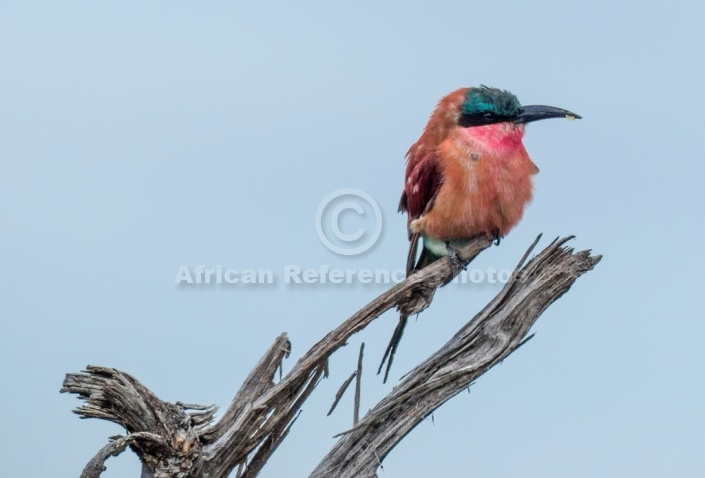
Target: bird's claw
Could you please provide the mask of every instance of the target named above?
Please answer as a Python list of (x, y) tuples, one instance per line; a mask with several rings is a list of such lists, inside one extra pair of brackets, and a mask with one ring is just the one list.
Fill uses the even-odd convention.
[(494, 245), (499, 246), (502, 238), (504, 237), (501, 235), (499, 230), (494, 230), (493, 233)]
[(445, 245), (447, 253), (450, 258), (452, 263), (457, 267), (463, 270), (467, 271), (467, 264), (465, 261), (461, 260), (458, 253), (458, 249), (451, 245), (449, 241), (445, 241)]

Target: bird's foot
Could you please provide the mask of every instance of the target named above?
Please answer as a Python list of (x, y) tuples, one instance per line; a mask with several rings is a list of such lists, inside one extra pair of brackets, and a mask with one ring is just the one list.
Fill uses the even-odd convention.
[(447, 254), (450, 258), (452, 263), (457, 267), (463, 270), (467, 270), (467, 265), (465, 261), (461, 260), (459, 256), (458, 249), (451, 245), (449, 240), (444, 242), (447, 252)]
[(494, 245), (499, 246), (502, 238), (504, 238), (503, 237), (498, 229), (495, 229), (493, 232), (492, 236), (494, 240)]

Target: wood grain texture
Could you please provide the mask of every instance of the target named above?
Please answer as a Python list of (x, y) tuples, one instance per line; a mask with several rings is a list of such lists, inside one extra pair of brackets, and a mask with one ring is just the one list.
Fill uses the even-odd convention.
[[(130, 446), (146, 466), (142, 476), (181, 478), (197, 477), (226, 478), (232, 473), (241, 478), (256, 476), (288, 434), (304, 403), (327, 372), (328, 358), (354, 334), (361, 331), (388, 309), (426, 308), (437, 289), (458, 274), (461, 267), (445, 257), (391, 288), (342, 323), (304, 354), (285, 376), (275, 381), (283, 360), (289, 356), (291, 346), (285, 333), (279, 336), (252, 370), (220, 419), (214, 422), (216, 407), (163, 402), (129, 374), (111, 368), (90, 366), (82, 373), (67, 374), (62, 391), (79, 395), (85, 402), (74, 411), (84, 418), (101, 418), (123, 425), (129, 433), (126, 437), (116, 437), (94, 457), (84, 470), (81, 478), (98, 478), (106, 460)], [(519, 347), (533, 324), (547, 307), (569, 289), (577, 277), (592, 269), (600, 259), (586, 251), (575, 253), (564, 245), (568, 238), (555, 241), (525, 265), (529, 250), (501, 292), (444, 346), (418, 366), (380, 402), (344, 434), (312, 473), (310, 477), (373, 477), (381, 462), (400, 440), (425, 417)], [(480, 235), (459, 250), (459, 258), (466, 264), (492, 244), (492, 238)], [(362, 349), (356, 375), (361, 373)], [(360, 394), (359, 381), (356, 385), (356, 397)]]
[(577, 278), (594, 267), (602, 257), (590, 255), (589, 251), (575, 253), (564, 245), (569, 238), (553, 241), (553, 243), (524, 266), (525, 256), (501, 292), (448, 342), (430, 357), (416, 367), (352, 429), (345, 433), (310, 476), (311, 478), (336, 477), (375, 477), (377, 468), (388, 454), (416, 425), (449, 399), (465, 389), (476, 379), (505, 358), (521, 345), (531, 327), (545, 309), (569, 289)]

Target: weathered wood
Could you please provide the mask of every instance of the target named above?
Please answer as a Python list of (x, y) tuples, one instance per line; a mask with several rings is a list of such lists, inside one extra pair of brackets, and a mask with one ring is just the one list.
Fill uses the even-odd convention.
[(336, 393), (334, 401), (329, 410), (326, 416), (330, 416), (336, 408), (338, 404), (344, 395), (347, 389), (354, 379), (356, 378), (357, 372), (353, 372), (343, 383), (339, 389)]
[(151, 442), (158, 447), (167, 448), (168, 444), (159, 436), (148, 432), (139, 432), (124, 436), (119, 436), (111, 437), (111, 441), (100, 450), (88, 463), (81, 474), (79, 478), (98, 478), (105, 469), (104, 463), (110, 457), (119, 455), (130, 445), (140, 441), (147, 442)]
[(594, 267), (602, 257), (590, 255), (589, 251), (573, 253), (573, 249), (562, 247), (569, 237), (554, 242), (524, 266), (525, 256), (502, 291), (446, 344), (412, 371), (352, 429), (345, 433), (312, 473), (309, 478), (338, 477), (374, 477), (380, 463), (404, 436), (438, 407), (467, 387), (475, 380), (518, 348), (531, 327), (546, 308), (568, 290), (577, 278)]
[(361, 384), (363, 363), (364, 353), (364, 347), (365, 345), (363, 341), (360, 347), (358, 359), (357, 369), (355, 373), (356, 382), (355, 391), (354, 401), (353, 422), (354, 426), (358, 423), (359, 419), (359, 415), (361, 395)]
[(83, 418), (101, 418), (115, 422), (125, 427), (130, 434), (104, 447), (84, 470), (85, 477), (97, 477), (96, 471), (109, 456), (119, 454), (128, 444), (138, 454), (145, 465), (152, 471), (155, 478), (186, 478), (185, 470), (190, 470), (202, 454), (199, 436), (204, 424), (212, 420), (216, 407), (196, 407), (195, 414), (191, 415), (189, 406), (180, 403), (170, 404), (161, 400), (129, 374), (107, 367), (88, 366), (82, 374), (67, 374), (61, 392), (77, 393), (87, 403), (74, 410)]
[[(450, 281), (460, 270), (460, 265), (445, 257), (388, 290), (328, 334), (299, 359), (290, 372), (275, 383), (275, 376), (291, 349), (286, 333), (278, 337), (249, 375), (219, 421), (213, 423), (215, 407), (164, 403), (130, 375), (110, 368), (89, 366), (84, 373), (67, 375), (62, 392), (76, 393), (87, 402), (74, 411), (85, 418), (102, 418), (124, 425), (131, 435), (100, 450), (91, 463), (88, 478), (98, 477), (106, 458), (130, 445), (154, 478), (177, 477), (225, 478), (237, 468), (237, 477), (251, 478), (257, 475), (288, 433), (305, 401), (326, 373), (328, 357), (345, 344), (351, 335), (360, 331), (387, 310), (396, 307), (404, 310), (427, 307), (438, 287)], [(600, 260), (586, 252), (574, 254), (563, 246), (565, 239), (554, 243), (514, 274), (499, 296), (444, 347), (408, 375), (406, 379), (360, 421), (345, 435), (316, 469), (312, 476), (374, 476), (375, 469), (389, 452), (418, 421), (466, 386), (458, 384), (471, 381), (517, 348), (531, 325), (545, 308), (567, 290), (577, 277), (593, 267)], [(492, 239), (484, 236), (473, 239), (459, 251), (459, 258), (466, 264), (491, 244)], [(359, 381), (362, 353), (358, 362), (355, 408), (359, 410)]]

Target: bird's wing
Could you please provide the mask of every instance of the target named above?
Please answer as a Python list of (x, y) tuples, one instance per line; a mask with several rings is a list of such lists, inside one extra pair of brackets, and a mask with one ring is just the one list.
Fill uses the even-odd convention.
[[(433, 208), (435, 198), (442, 183), (442, 173), (437, 154), (435, 150), (429, 153), (421, 155), (413, 154), (409, 156), (406, 171), (404, 189), (400, 200), (399, 211), (408, 213), (408, 224)], [(383, 382), (386, 382), (388, 377), (395, 353), (400, 342), (410, 313), (400, 309), (400, 318), (381, 362), (377, 374), (381, 373), (382, 368), (387, 364)], [(412, 233), (409, 228), (409, 250), (407, 258), (407, 277), (416, 267), (416, 258), (419, 242), (421, 238), (420, 233)], [(425, 251), (422, 251), (422, 259), (418, 262), (423, 262)]]
[[(408, 224), (433, 208), (435, 198), (442, 183), (442, 173), (437, 153), (435, 150), (418, 158), (410, 157), (406, 168), (405, 183), (399, 206), (399, 211), (408, 213)], [(407, 260), (407, 275), (414, 269), (420, 235), (412, 232), (408, 229), (410, 245)]]

